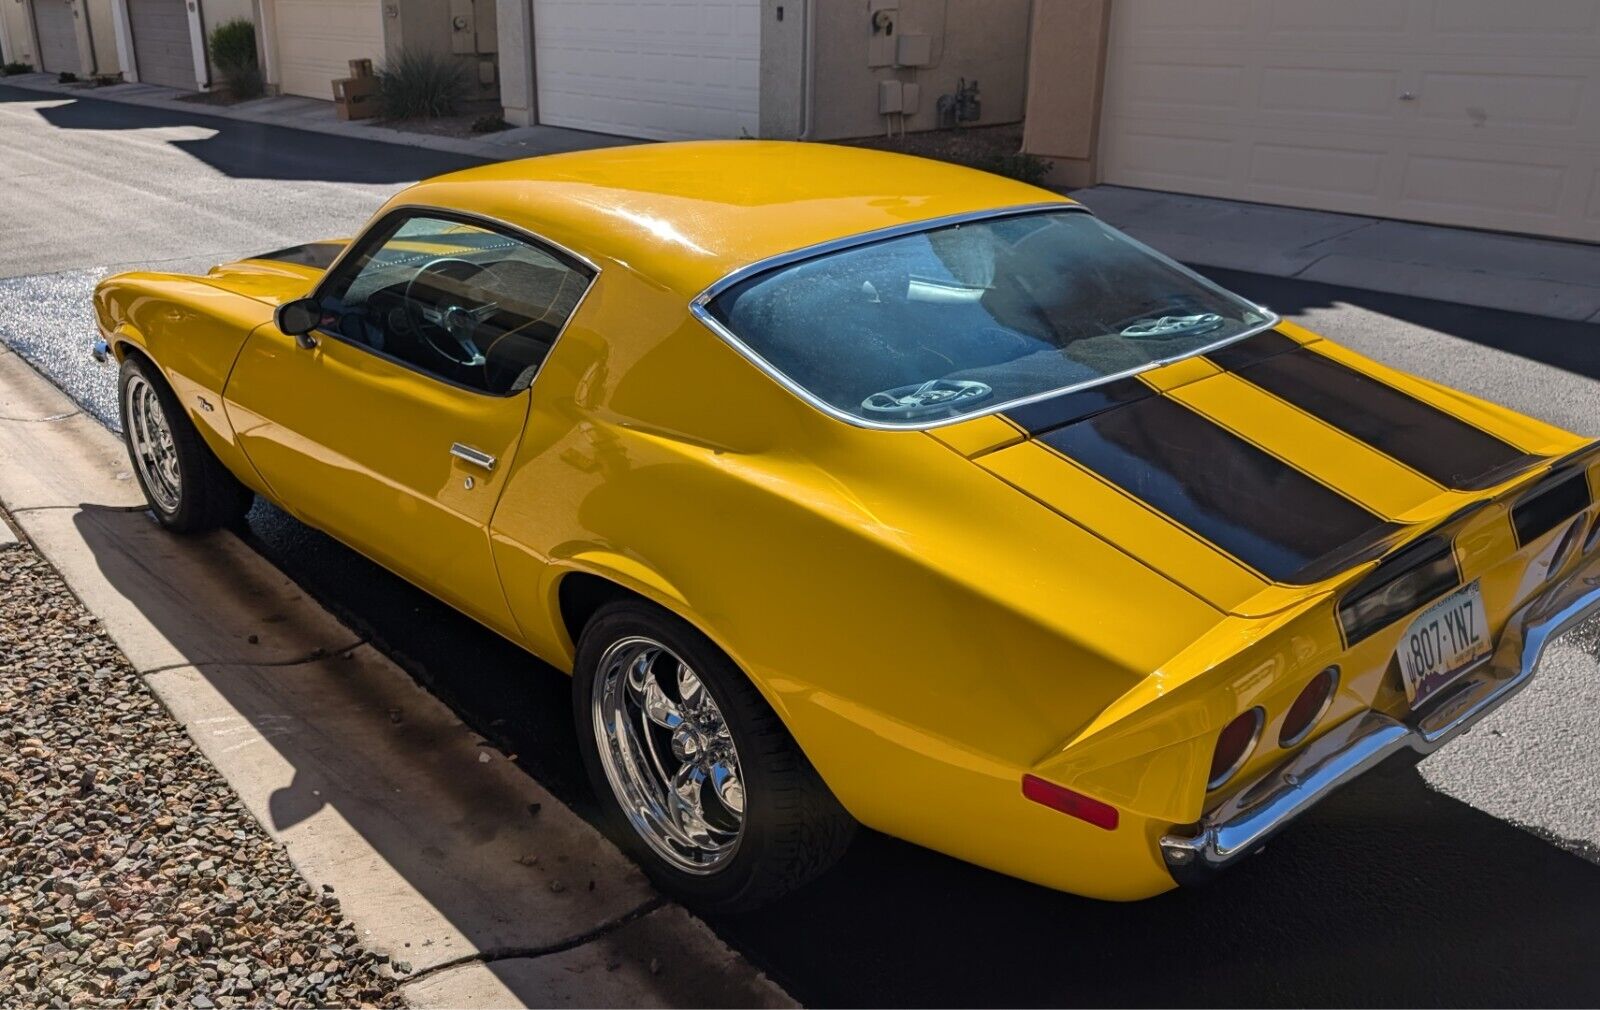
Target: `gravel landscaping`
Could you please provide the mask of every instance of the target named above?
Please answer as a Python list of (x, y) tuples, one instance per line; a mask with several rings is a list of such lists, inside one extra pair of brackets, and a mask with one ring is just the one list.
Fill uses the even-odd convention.
[(396, 977), (411, 970), (364, 949), (340, 913), (336, 894), (315, 890), (297, 874), (280, 845), (272, 841), (47, 563), (25, 544), (0, 547), (0, 1006), (379, 1006), (401, 1006)]

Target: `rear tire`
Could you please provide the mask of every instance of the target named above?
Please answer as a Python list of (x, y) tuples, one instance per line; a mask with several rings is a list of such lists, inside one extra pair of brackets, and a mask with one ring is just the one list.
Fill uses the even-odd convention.
[(159, 370), (148, 359), (130, 352), (119, 368), (119, 403), (124, 439), (137, 478), (154, 515), (163, 526), (177, 533), (207, 532), (239, 521), (252, 505), (253, 493), (238, 481), (212, 453)]
[[(707, 912), (734, 912), (764, 905), (824, 873), (845, 853), (857, 825), (839, 804), (771, 708), (732, 661), (696, 628), (643, 600), (620, 600), (601, 606), (579, 637), (574, 678), (574, 710), (583, 761), (606, 816), (609, 833), (640, 865), (661, 890), (689, 906)], [(691, 795), (685, 821), (672, 800), (674, 780)]]

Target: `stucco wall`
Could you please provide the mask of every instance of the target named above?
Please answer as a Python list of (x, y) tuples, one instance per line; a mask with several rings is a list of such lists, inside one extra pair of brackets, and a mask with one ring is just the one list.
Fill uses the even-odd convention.
[(112, 0), (86, 0), (96, 74), (117, 74), (121, 69), (116, 44), (112, 5)]
[(7, 62), (24, 62), (38, 68), (38, 56), (34, 49), (26, 4), (26, 0), (0, 0), (0, 16), (4, 21), (6, 47), (4, 57)]
[[(385, 15), (384, 19), (385, 51), (390, 58), (402, 50), (424, 51), (450, 55), (453, 50), (453, 18), (456, 13), (450, 0), (384, 0)], [(494, 0), (471, 0), (470, 6), (475, 32), (467, 38), (477, 47), (477, 52), (456, 54), (471, 89), (469, 93), (486, 97), (496, 94), (498, 81), (485, 82), (480, 79), (480, 64), (485, 61), (496, 63), (497, 33), (497, 5)]]
[(833, 139), (867, 136), (885, 132), (886, 119), (878, 113), (878, 81), (916, 82), (922, 87), (918, 112), (904, 117), (906, 131), (928, 130), (937, 126), (936, 105), (939, 95), (954, 92), (959, 79), (978, 80), (982, 112), (978, 125), (1014, 122), (1023, 119), (1026, 89), (1030, 0), (900, 0), (894, 23), (897, 34), (924, 32), (931, 37), (932, 65), (920, 68), (868, 67), (868, 52), (872, 37), (869, 0), (813, 0), (815, 24), (813, 139)]
[(1023, 150), (1052, 159), (1052, 182), (1078, 187), (1095, 183), (1097, 144), (1104, 84), (1110, 0), (1036, 0), (1030, 44), (1032, 48)]

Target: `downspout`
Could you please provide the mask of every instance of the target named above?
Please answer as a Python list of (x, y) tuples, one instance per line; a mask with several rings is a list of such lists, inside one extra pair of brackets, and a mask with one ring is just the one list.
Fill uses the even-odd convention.
[(205, 70), (204, 90), (209, 92), (213, 85), (208, 36), (205, 17), (203, 0), (194, 0), (196, 7), (196, 18), (200, 33), (200, 40)]
[(802, 56), (803, 64), (803, 96), (802, 130), (797, 139), (804, 141), (811, 139), (814, 128), (814, 95), (816, 18), (814, 8), (819, 0), (806, 0), (804, 8), (804, 47)]
[(88, 43), (91, 67), (91, 77), (97, 77), (100, 72), (98, 62), (98, 54), (94, 36), (89, 0), (83, 0), (81, 5), (85, 32)]

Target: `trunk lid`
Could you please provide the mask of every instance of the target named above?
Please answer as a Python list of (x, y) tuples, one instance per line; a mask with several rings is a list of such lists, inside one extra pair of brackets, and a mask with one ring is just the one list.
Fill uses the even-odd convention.
[(1001, 479), (1224, 611), (1243, 616), (1265, 616), (1329, 588), (1477, 503), (1538, 480), (1553, 460), (1585, 445), (1578, 437), (1403, 375), (1285, 324), (1220, 350), (1081, 391), (1054, 395), (987, 418), (974, 431), (935, 430), (935, 435)]

